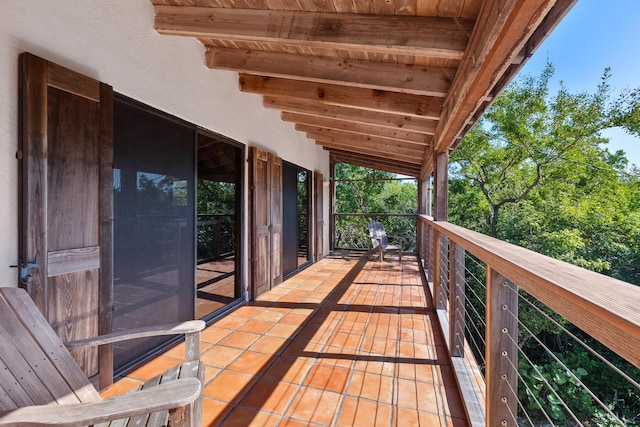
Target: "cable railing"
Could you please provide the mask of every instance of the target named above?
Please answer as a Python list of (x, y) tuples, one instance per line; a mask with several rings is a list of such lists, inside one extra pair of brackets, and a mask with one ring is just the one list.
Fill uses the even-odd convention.
[(407, 251), (411, 252), (415, 251), (416, 233), (416, 214), (367, 213), (332, 213), (332, 219), (334, 226), (334, 248), (339, 249), (369, 249), (371, 246), (371, 240), (369, 236), (367, 226), (370, 220), (375, 220), (380, 222), (384, 225), (387, 235), (394, 236), (401, 236), (403, 239), (403, 251)]
[(506, 426), (640, 426), (640, 287), (589, 271), (445, 222), (436, 222), (425, 216), (420, 216), (418, 222), (419, 253), (443, 330), (471, 425)]

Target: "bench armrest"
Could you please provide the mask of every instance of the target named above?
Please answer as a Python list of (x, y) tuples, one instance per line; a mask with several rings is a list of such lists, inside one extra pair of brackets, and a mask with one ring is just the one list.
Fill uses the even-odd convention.
[[(193, 320), (180, 323), (143, 327), (107, 334), (96, 337), (65, 342), (65, 346), (70, 349), (77, 348), (91, 347), (134, 339), (166, 335), (186, 335), (186, 341), (192, 341), (191, 346), (187, 345), (187, 348), (195, 346), (199, 347), (199, 334), (206, 326), (205, 322), (201, 320)], [(198, 347), (196, 354), (191, 356), (187, 353), (187, 360), (194, 360), (199, 358), (199, 349)]]
[(107, 421), (122, 419), (141, 414), (192, 406), (186, 410), (190, 418), (193, 403), (198, 399), (202, 391), (200, 381), (194, 378), (188, 378), (173, 381), (140, 391), (101, 401), (53, 406), (49, 405), (24, 407), (0, 413), (0, 425), (7, 426), (50, 426), (54, 425), (75, 426), (82, 426), (91, 425)]
[(123, 341), (132, 339), (166, 335), (175, 335), (188, 334), (202, 331), (205, 327), (205, 323), (200, 320), (193, 320), (180, 323), (135, 328), (124, 331), (107, 334), (96, 337), (65, 342), (66, 348), (78, 348), (95, 346)]

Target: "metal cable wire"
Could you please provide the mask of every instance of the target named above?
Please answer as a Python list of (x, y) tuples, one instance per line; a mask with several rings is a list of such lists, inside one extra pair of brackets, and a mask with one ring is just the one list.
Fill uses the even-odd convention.
[[(530, 418), (528, 414), (522, 405), (518, 397), (518, 394), (516, 390), (514, 390), (509, 381), (505, 381), (508, 388), (515, 399), (517, 404), (522, 410), (532, 426), (535, 427)], [(509, 405), (507, 405), (507, 402), (504, 402), (509, 412), (512, 416), (517, 426), (518, 424), (517, 415), (513, 414)], [(516, 367), (511, 362), (508, 358), (507, 362), (514, 368)], [(517, 369), (513, 369), (516, 371), (517, 373)]]
[[(573, 372), (570, 368), (569, 368), (536, 336), (518, 319), (517, 320), (519, 325), (521, 325), (527, 332), (545, 351), (551, 357), (575, 380), (579, 383), (579, 384), (598, 404), (604, 410), (618, 422), (623, 424), (621, 420), (586, 386)], [(513, 317), (518, 318), (507, 307), (506, 311), (510, 313)], [(518, 343), (515, 340), (516, 346)], [(508, 336), (513, 340), (510, 335)], [(564, 402), (560, 399), (564, 403)]]
[[(477, 259), (469, 254), (466, 255), (468, 255), (467, 259), (471, 260), (477, 267), (484, 269), (486, 269), (486, 265), (477, 260)], [(476, 278), (476, 279), (483, 287), (486, 291), (486, 286), (484, 283), (484, 281), (482, 281)], [(468, 268), (467, 271), (469, 271)]]
[(447, 284), (448, 287), (449, 276), (448, 265), (448, 258), (444, 257), (441, 257), (440, 261), (440, 272), (441, 280), (442, 282)]
[[(464, 309), (465, 318), (469, 317), (469, 320), (474, 320), (468, 310), (464, 306), (463, 311)], [(471, 323), (478, 334), (480, 336), (484, 336), (484, 333), (480, 333), (480, 331), (476, 325), (476, 322), (471, 322)], [(480, 321), (486, 330), (487, 326), (485, 322), (482, 318), (479, 318)], [(475, 313), (479, 316), (478, 312), (476, 310), (472, 305), (471, 307)], [(483, 344), (486, 346), (487, 345), (486, 340), (483, 340)]]
[(563, 400), (562, 400), (558, 394), (553, 388), (546, 378), (534, 363), (530, 359), (523, 351), (522, 354), (536, 372), (540, 376), (547, 387), (560, 402), (569, 413), (573, 419), (580, 426), (580, 422)]
[[(480, 314), (474, 306), (473, 304), (469, 304), (469, 305), (473, 310), (477, 317), (480, 322), (482, 322), (483, 325), (486, 329), (486, 322), (483, 315)], [(485, 307), (485, 312), (486, 310), (486, 304)], [(481, 299), (480, 301), (482, 302)], [(466, 312), (466, 307), (465, 309)], [(464, 305), (466, 306), (466, 304)]]
[(515, 423), (516, 427), (518, 424), (518, 422), (517, 415), (513, 413), (510, 407), (510, 406), (505, 404), (508, 412)]
[[(486, 359), (484, 355), (484, 351), (480, 349), (480, 347), (473, 334), (468, 334), (468, 338), (472, 341), (477, 351), (477, 355), (479, 356), (481, 360), (483, 365), (486, 365)], [(484, 334), (480, 332), (477, 327), (475, 322), (469, 322), (475, 330), (477, 334), (477, 336), (481, 338), (483, 346), (486, 347), (486, 342), (484, 338)], [(466, 320), (467, 316), (470, 320), (471, 317), (464, 307), (463, 307), (465, 318), (465, 330), (467, 324)], [(461, 314), (463, 313), (458, 312)]]
[[(484, 353), (480, 348), (476, 340), (473, 335), (474, 334), (469, 334), (468, 337), (471, 341), (475, 347), (476, 351), (477, 349), (477, 354), (480, 358), (484, 366), (485, 364), (486, 366), (486, 360), (484, 356)], [(478, 336), (481, 337), (483, 336), (477, 328), (474, 323), (471, 323), (476, 331)], [(459, 325), (459, 321), (457, 319), (456, 321), (458, 325)], [(461, 325), (466, 327), (466, 322), (465, 321), (465, 325)], [(486, 345), (483, 341), (483, 343), (486, 348)]]
[[(519, 380), (525, 387), (532, 397), (550, 425), (554, 427), (555, 425), (540, 402), (531, 389), (520, 373), (518, 368), (510, 361), (512, 360), (507, 359), (508, 362), (512, 367), (515, 371)], [(522, 354), (527, 360), (529, 360), (522, 350), (522, 349), (518, 348), (518, 352)], [(510, 389), (511, 389), (510, 383), (508, 384)], [(528, 419), (530, 417), (526, 414)], [(520, 400), (517, 401), (521, 404)], [(523, 411), (525, 411), (523, 406)]]
[[(474, 291), (473, 291), (472, 287), (467, 287), (475, 297), (478, 302), (483, 306), (485, 313), (486, 311), (486, 304), (483, 300), (483, 299), (479, 297), (477, 293)], [(478, 315), (478, 316), (481, 320), (484, 316)], [(486, 323), (483, 320), (483, 325), (484, 323), (486, 327)], [(473, 307), (473, 304), (470, 305)], [(467, 300), (471, 301), (470, 299)]]
[[(465, 319), (465, 323), (470, 323), (475, 331), (477, 335), (480, 339), (483, 345), (483, 347), (486, 347), (486, 339), (483, 337), (485, 336), (484, 332), (481, 332), (478, 327), (476, 322), (474, 322), (472, 317), (470, 313), (465, 309), (467, 308), (463, 308), (464, 312)], [(467, 317), (470, 321), (468, 322), (466, 321)], [(476, 349), (480, 350), (478, 345)], [(484, 325), (485, 327), (484, 329), (486, 330), (486, 325)]]
[(640, 391), (640, 384), (633, 379), (601, 355), (594, 349), (579, 338), (542, 310), (526, 298), (519, 295), (521, 300), (525, 301), (529, 305), (550, 321), (556, 326), (558, 327), (587, 350), (630, 383)]
[(477, 284), (479, 284), (486, 292), (486, 286), (483, 281), (482, 281), (471, 271), (465, 265), (465, 269), (466, 273), (474, 279)]

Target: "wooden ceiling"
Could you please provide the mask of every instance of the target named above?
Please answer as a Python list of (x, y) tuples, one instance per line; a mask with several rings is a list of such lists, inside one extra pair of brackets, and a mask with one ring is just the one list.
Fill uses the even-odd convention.
[(433, 171), (433, 154), (454, 149), (466, 132), (570, 8), (577, 0), (152, 0), (155, 10), (155, 29), (162, 34), (196, 37), (206, 48), (204, 61), (209, 68), (238, 71), (240, 90), (263, 95), (264, 106), (281, 110), (282, 120), (295, 123), (295, 127), (329, 151), (333, 160), (424, 178)]

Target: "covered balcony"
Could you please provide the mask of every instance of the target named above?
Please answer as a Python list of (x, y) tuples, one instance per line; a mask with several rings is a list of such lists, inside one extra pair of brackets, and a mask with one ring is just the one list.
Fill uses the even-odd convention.
[[(532, 318), (518, 316), (518, 308), (532, 306), (571, 335), (572, 339), (592, 353), (579, 364), (565, 363), (540, 341), (540, 347), (562, 366), (569, 384), (588, 396), (594, 407), (607, 413), (608, 421), (631, 426), (635, 421), (616, 416), (602, 401), (608, 397), (592, 392), (585, 368), (592, 369), (595, 361), (603, 361), (612, 372), (592, 371), (589, 375), (614, 375), (627, 382), (628, 390), (638, 390), (640, 324), (636, 307), (640, 300), (639, 288), (426, 216), (418, 216), (418, 255), (406, 253), (401, 264), (393, 254), (380, 261), (376, 252), (337, 251), (254, 300), (213, 322), (202, 334), (202, 359), (206, 366), (203, 425), (399, 425), (455, 426), (510, 425), (580, 425), (593, 421), (582, 412), (581, 405), (556, 388), (565, 383), (537, 366), (539, 379), (532, 382), (527, 373), (533, 363), (519, 345), (519, 336), (532, 336)], [(105, 397), (131, 389), (181, 361), (185, 350), (181, 344), (127, 375), (104, 393)], [(543, 389), (542, 397), (534, 403), (522, 400), (518, 390), (530, 391)], [(555, 319), (579, 326), (586, 333), (575, 336)], [(566, 417), (558, 418), (558, 405)], [(477, 277), (482, 266), (487, 275)]]
[[(325, 0), (116, 0), (102, 3), (59, 6), (12, 2), (1, 20), (4, 63), (16, 64), (4, 81), (18, 96), (0, 104), (19, 125), (0, 126), (6, 147), (0, 172), (11, 171), (8, 206), (14, 208), (0, 227), (13, 243), (1, 243), (7, 267), (3, 279), (25, 289), (63, 340), (73, 341), (171, 315), (205, 321), (200, 358), (204, 365), (202, 425), (412, 426), (593, 425), (635, 425), (640, 419), (640, 331), (640, 289), (448, 223), (448, 158), (474, 124), (576, 1), (572, 0)], [(341, 162), (414, 178), (418, 182), (414, 250), (380, 259), (371, 251), (342, 251), (334, 249), (334, 166)], [(99, 351), (73, 354), (105, 397), (126, 392), (182, 361), (185, 345), (173, 343), (141, 349), (100, 347)], [(572, 367), (540, 342), (539, 353), (547, 353), (558, 377), (546, 377), (521, 347), (523, 337), (533, 341), (532, 316), (565, 331), (590, 357)], [(614, 396), (638, 413), (636, 418), (622, 418), (607, 400), (590, 389), (590, 376), (612, 375), (624, 382), (626, 396)], [(211, 183), (213, 209), (198, 211), (197, 180)], [(306, 224), (287, 237), (282, 228), (302, 218)], [(283, 202), (293, 205), (293, 221), (285, 220)], [(114, 267), (114, 257), (129, 263), (127, 272)], [(567, 392), (592, 412), (576, 409)], [(206, 254), (198, 254), (201, 233)], [(593, 371), (602, 364), (612, 372)]]

